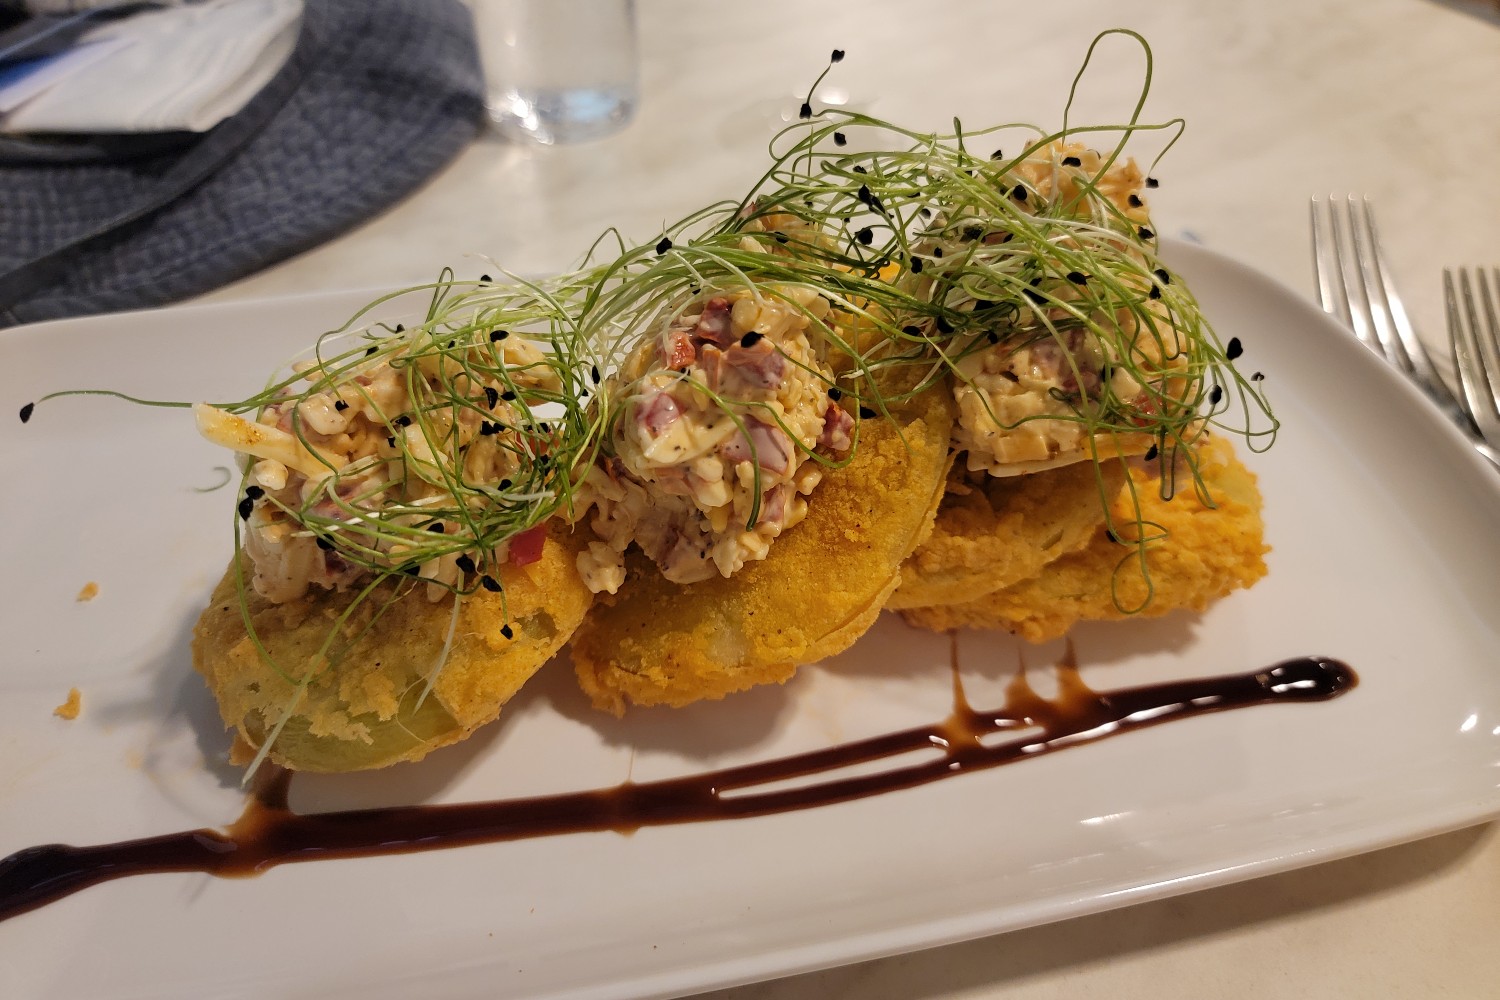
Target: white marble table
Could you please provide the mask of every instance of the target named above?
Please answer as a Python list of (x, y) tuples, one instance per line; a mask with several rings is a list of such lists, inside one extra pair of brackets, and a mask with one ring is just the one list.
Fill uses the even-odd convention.
[[(789, 0), (740, 4), (642, 0), (643, 104), (635, 124), (614, 138), (576, 147), (524, 148), (489, 139), (476, 144), (406, 202), (340, 239), (204, 298), (215, 301), (426, 280), (445, 262), (477, 274), (487, 254), (506, 267), (539, 272), (565, 266), (609, 223), (643, 238), (700, 203), (740, 191), (761, 170), (765, 140), (836, 46), (849, 52), (830, 84), (855, 106), (907, 124), (941, 128), (955, 115), (972, 124), (1009, 119), (1057, 123), (1072, 75), (1092, 35), (1112, 25), (1137, 28), (1155, 47), (1156, 73), (1147, 115), (1186, 118), (1189, 129), (1161, 167), (1153, 209), (1162, 233), (1191, 236), (1309, 293), (1307, 198), (1312, 193), (1362, 191), (1376, 199), (1394, 270), (1426, 338), (1442, 343), (1441, 265), (1500, 262), (1500, 23), (1479, 3), (1420, 0), (1280, 0), (1235, 4), (1101, 0), (1055, 4), (840, 2)], [(719, 1000), (818, 998), (1161, 997), (1500, 996), (1500, 837), (1490, 825), (1236, 886), (941, 949), (712, 994)], [(1139, 58), (1118, 45), (1102, 56), (1088, 93), (1122, 110), (1135, 89)]]

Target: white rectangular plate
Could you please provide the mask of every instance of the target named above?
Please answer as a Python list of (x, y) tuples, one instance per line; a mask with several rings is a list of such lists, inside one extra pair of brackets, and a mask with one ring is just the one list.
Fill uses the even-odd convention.
[[(282, 866), (252, 880), (174, 874), (113, 881), (0, 925), (0, 997), (625, 997), (674, 995), (975, 937), (1330, 859), (1478, 821), (1500, 811), (1500, 482), (1412, 389), (1307, 304), (1261, 276), (1196, 247), (1170, 248), (1222, 337), (1242, 339), (1244, 369), (1258, 370), (1285, 428), (1273, 451), (1247, 460), (1262, 477), (1271, 575), (1203, 615), (1083, 627), (1074, 633), (1084, 679), (1098, 689), (1252, 669), (1313, 652), (1345, 659), (1362, 677), (1358, 689), (1334, 702), (1259, 707), (1171, 723), (1012, 766), (846, 804), (756, 819), (547, 838), (406, 856)], [(213, 705), (189, 666), (189, 629), (229, 556), (233, 496), (212, 487), (229, 457), (196, 438), (189, 413), (82, 397), (45, 402), (24, 428), (14, 416), (23, 404), (53, 390), (100, 386), (156, 399), (240, 399), (316, 333), (340, 323), (366, 296), (340, 294), (71, 320), (0, 333), (0, 452), (9, 480), (0, 527), (0, 854), (43, 842), (98, 843), (231, 821), (242, 804)], [(293, 805), (305, 809), (498, 798), (606, 786), (762, 759), (937, 720), (951, 707), (947, 641), (887, 618), (851, 651), (778, 687), (680, 711), (639, 711), (620, 722), (589, 711), (564, 662), (554, 663), (479, 737), (420, 764), (375, 774), (294, 781)], [(959, 649), (971, 702), (992, 705), (1023, 653), (1041, 686), (1061, 647), (1024, 648), (1006, 636), (966, 632)], [(83, 692), (83, 717), (66, 723), (50, 713), (74, 685)], [(92, 602), (74, 600), (87, 582), (100, 587)]]

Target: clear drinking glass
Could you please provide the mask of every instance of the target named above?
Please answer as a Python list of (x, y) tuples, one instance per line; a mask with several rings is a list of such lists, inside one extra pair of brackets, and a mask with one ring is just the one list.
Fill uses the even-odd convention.
[(632, 118), (638, 98), (637, 50), (634, 0), (472, 0), (479, 46), (484, 59), (489, 114), (496, 127), (506, 136), (546, 144), (574, 142), (603, 137), (623, 127)]

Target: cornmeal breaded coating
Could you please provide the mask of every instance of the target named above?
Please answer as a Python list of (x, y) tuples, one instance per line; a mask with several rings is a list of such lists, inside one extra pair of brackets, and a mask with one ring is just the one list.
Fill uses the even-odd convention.
[(962, 603), (1031, 578), (1056, 559), (1087, 546), (1104, 522), (1104, 498), (1113, 496), (1124, 482), (1124, 465), (1117, 459), (1099, 463), (1083, 462), (1050, 472), (1003, 478), (965, 472), (956, 464), (952, 472), (930, 536), (903, 565), (901, 584), (886, 605), (890, 610)]
[[(276, 738), (268, 757), (281, 765), (300, 770), (334, 772), (381, 767), (404, 760), (418, 760), (433, 749), (458, 741), (497, 716), (502, 706), (571, 636), (593, 599), (574, 568), (583, 538), (554, 518), (539, 560), (523, 567), (505, 563), (495, 572), (504, 592), (479, 591), (463, 598), (451, 648), (425, 700), (421, 696), (438, 661), (453, 617), (453, 598), (430, 602), (424, 584), (413, 587), (392, 603), (389, 588), (362, 603), (339, 625), (355, 591), (316, 590), (296, 601), (273, 605), (246, 586), (245, 600), (255, 637), (247, 633), (235, 565), (229, 568), (196, 626), (193, 643), (194, 664), (214, 694), (227, 727), (237, 732), (235, 763), (246, 763), (291, 705), (293, 713)], [(300, 697), (293, 681), (314, 667), (331, 633), (327, 665), (317, 672)], [(257, 640), (276, 666), (257, 650)], [(501, 631), (509, 623), (513, 639)]]
[[(1150, 588), (1131, 547), (1112, 540), (1104, 527), (1099, 528), (1086, 548), (1055, 560), (1033, 578), (968, 602), (902, 611), (911, 625), (939, 631), (962, 627), (1008, 630), (1037, 643), (1064, 635), (1077, 621), (1159, 616), (1180, 608), (1200, 611), (1237, 588), (1250, 586), (1266, 574), (1260, 497), (1254, 475), (1237, 460), (1226, 440), (1209, 439), (1198, 451), (1199, 470), (1214, 506), (1206, 506), (1185, 471), (1178, 477), (1176, 495), (1168, 502), (1160, 497), (1160, 481), (1154, 471), (1131, 473), (1142, 519), (1166, 529), (1167, 538), (1147, 545)], [(1121, 534), (1135, 530), (1136, 514), (1130, 489), (1120, 490), (1111, 505), (1112, 518)]]
[(601, 598), (574, 638), (573, 655), (581, 687), (597, 707), (620, 715), (628, 704), (678, 706), (789, 678), (798, 664), (817, 661), (847, 648), (872, 625), (898, 581), (899, 567), (931, 526), (950, 461), (948, 442), (954, 411), (951, 391), (943, 384), (892, 407), (890, 416), (863, 420), (856, 450), (846, 466), (830, 470), (811, 498), (806, 519), (777, 540), (764, 560), (747, 564), (731, 577), (680, 585), (669, 582), (641, 559), (631, 567), (632, 577), (613, 598)]

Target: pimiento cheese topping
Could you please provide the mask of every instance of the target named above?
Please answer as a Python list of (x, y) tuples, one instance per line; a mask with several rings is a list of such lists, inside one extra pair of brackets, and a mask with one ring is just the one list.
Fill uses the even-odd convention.
[[(1155, 299), (1148, 300), (1147, 313), (1163, 322), (1147, 324), (1127, 308), (1108, 316), (1096, 310), (1088, 315), (1094, 325), (1112, 327), (1120, 336), (1103, 340), (1054, 298), (1077, 309), (1091, 275), (1076, 273), (1052, 276), (1040, 289), (1032, 287), (1023, 307), (956, 363), (955, 396), (959, 411), (952, 442), (955, 451), (965, 451), (968, 470), (1008, 475), (1091, 458), (1087, 418), (1115, 406), (1149, 410), (1151, 390), (1160, 392), (1182, 351), (1181, 337)], [(1094, 220), (1107, 239), (1130, 252), (1136, 237), (1149, 238), (1147, 209), (1141, 194), (1146, 179), (1132, 159), (1111, 166), (1101, 174), (1101, 154), (1079, 144), (1058, 142), (1034, 153), (1006, 173), (1017, 208), (1033, 213), (1045, 206), (1076, 205), (1077, 220), (1086, 221), (1102, 195), (1117, 212)], [(1143, 386), (1130, 371), (1161, 373), (1153, 386)], [(987, 233), (985, 243), (997, 246), (1009, 240), (1009, 233)], [(1127, 348), (1130, 365), (1121, 365), (1121, 345)], [(1095, 178), (1092, 193), (1079, 182)], [(964, 253), (962, 246), (948, 247), (949, 255)], [(1070, 238), (1064, 236), (1057, 246), (1067, 251)], [(1119, 233), (1124, 227), (1134, 230), (1130, 238)], [(1143, 280), (1140, 294), (1150, 290)]]
[[(519, 337), (469, 348), (484, 355), (481, 364), (465, 365), (454, 354), (409, 347), (383, 353), (340, 374), (332, 384), (322, 368), (310, 361), (295, 368), (314, 389), (285, 397), (264, 407), (253, 421), (203, 403), (194, 407), (200, 433), (210, 441), (249, 456), (248, 489), (239, 511), (246, 521), (244, 549), (253, 566), (253, 589), (274, 604), (299, 599), (312, 586), (342, 591), (371, 574), (372, 567), (399, 568), (411, 563), (412, 540), (441, 533), (456, 538), (450, 550), (422, 561), (414, 575), (430, 581), (428, 597), (434, 601), (463, 583), (466, 571), (486, 562), (533, 561), (539, 557), (543, 529), (539, 524), (481, 552), (466, 550), (459, 538), (463, 524), (425, 511), (456, 513), (452, 480), (465, 484), (469, 503), (481, 503), (486, 490), (503, 496), (528, 446), (514, 430), (522, 415), (512, 403), (518, 390), (555, 389), (558, 381), (536, 346)], [(476, 378), (475, 370), (499, 358), (511, 381)], [(359, 564), (340, 555), (340, 548), (359, 551)], [(373, 527), (375, 511), (383, 513), (378, 532)]]
[(853, 418), (829, 396), (832, 377), (808, 339), (809, 318), (826, 316), (829, 303), (812, 291), (798, 288), (764, 288), (702, 294), (633, 352), (614, 381), (616, 398), (621, 401), (604, 458), (590, 468), (581, 486), (579, 518), (593, 510), (592, 526), (598, 537), (578, 559), (580, 573), (591, 590), (615, 592), (625, 579), (623, 555), (633, 541), (672, 582), (689, 583), (733, 574), (748, 562), (765, 558), (774, 539), (806, 516), (806, 498), (821, 479), (822, 470), (811, 454), (837, 455), (850, 449)]

